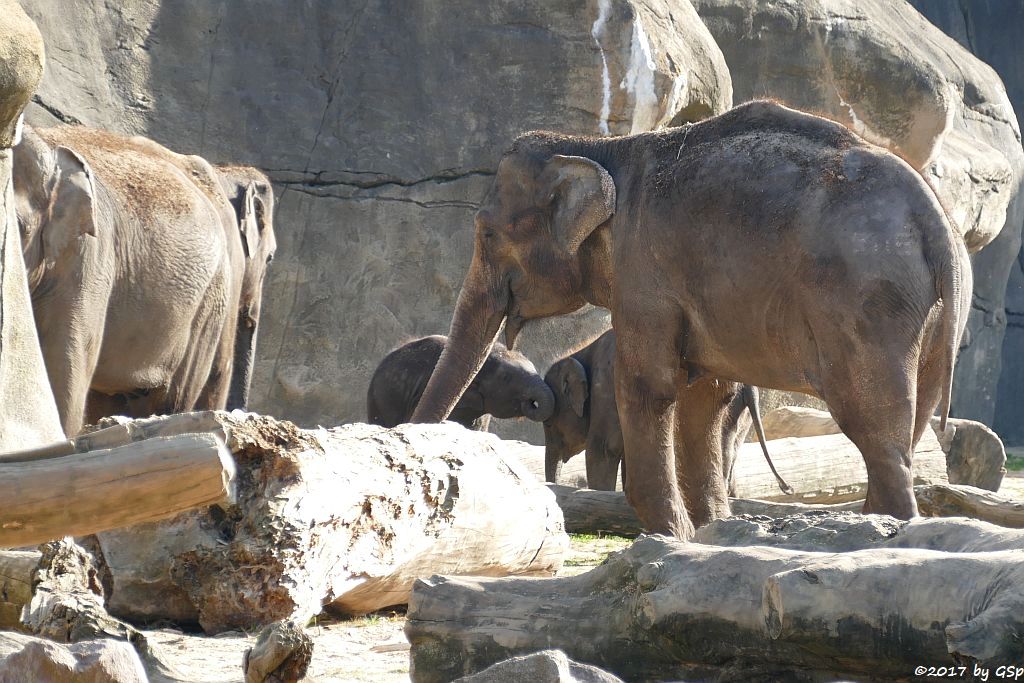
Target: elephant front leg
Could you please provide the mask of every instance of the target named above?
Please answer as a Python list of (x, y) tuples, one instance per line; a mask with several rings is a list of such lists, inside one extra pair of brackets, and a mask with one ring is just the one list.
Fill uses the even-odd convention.
[(676, 454), (677, 476), (693, 525), (698, 528), (715, 519), (730, 516), (727, 475), (731, 457), (725, 445), (734, 439), (739, 425), (729, 417), (731, 398), (735, 396), (734, 384), (712, 379), (703, 379), (690, 386), (681, 385), (677, 394), (676, 413)]
[(643, 338), (637, 339), (623, 331), (618, 336), (615, 372), (616, 395), (625, 451), (625, 467), (624, 486), (627, 499), (648, 531), (688, 539), (692, 537), (694, 529), (679, 491), (676, 475), (673, 432), (675, 417), (675, 376), (678, 365), (678, 350)]

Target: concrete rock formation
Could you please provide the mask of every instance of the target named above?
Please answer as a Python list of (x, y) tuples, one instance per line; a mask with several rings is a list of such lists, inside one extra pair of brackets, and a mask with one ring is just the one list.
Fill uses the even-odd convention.
[[(446, 332), (471, 251), (473, 212), (487, 190), (502, 151), (517, 134), (536, 127), (583, 133), (625, 133), (721, 112), (731, 106), (731, 84), (723, 57), (689, 3), (664, 0), (602, 0), (508, 3), (495, 0), (458, 0), (440, 5), (417, 0), (396, 13), (394, 4), (381, 1), (302, 4), (265, 0), (248, 7), (224, 0), (171, 2), (123, 1), (115, 9), (102, 4), (34, 0), (28, 10), (39, 24), (53, 56), (29, 121), (42, 125), (77, 121), (126, 133), (138, 133), (215, 162), (243, 163), (264, 169), (275, 183), (279, 250), (268, 280), (250, 408), (311, 425), (362, 419), (363, 397), (374, 366), (388, 351), (412, 336)], [(609, 324), (606, 312), (590, 309), (570, 319), (539, 324), (523, 333), (522, 348), (539, 368), (597, 336)]]
[[(1024, 111), (1024, 52), (1020, 49), (1018, 28), (1024, 25), (1024, 4), (994, 0), (910, 0), (912, 4), (933, 23), (978, 57), (994, 68), (1004, 83), (1009, 99), (1018, 115)], [(998, 251), (981, 253), (975, 261), (993, 262), (1010, 267), (1010, 276), (1006, 292), (1004, 321), (996, 301), (977, 301), (991, 313), (994, 325), (1007, 325), (1002, 353), (1002, 364), (996, 395), (995, 419), (992, 427), (1008, 445), (1024, 445), (1024, 347), (1024, 254), (1019, 250), (1021, 229), (1024, 224), (1024, 202), (1019, 193), (1008, 211), (1006, 226), (998, 241)], [(1016, 253), (1016, 260), (1010, 264), (1005, 262), (1012, 253)]]
[(29, 680), (35, 683), (148, 683), (149, 679), (135, 650), (126, 642), (109, 639), (103, 639), (65, 645), (38, 638), (10, 633), (0, 633), (0, 683), (24, 683)]
[(32, 314), (11, 185), (11, 148), (16, 143), (23, 109), (40, 81), (45, 60), (43, 44), (39, 31), (14, 0), (0, 0), (0, 302), (0, 452), (32, 447), (63, 438), (57, 411), (44, 368)]
[(804, 0), (798, 3), (775, 0), (753, 3), (742, 0), (695, 0), (694, 4), (725, 55), (732, 75), (736, 102), (767, 96), (802, 109), (817, 111), (842, 122), (874, 142), (889, 146), (918, 168), (934, 186), (971, 252), (989, 246), (973, 257), (975, 286), (974, 303), (955, 376), (953, 414), (992, 425), (995, 414), (1004, 335), (1007, 280), (1020, 243), (1022, 201), (1018, 191), (1024, 174), (1024, 153), (1016, 118), (999, 75), (918, 14), (909, 4), (872, 0)]

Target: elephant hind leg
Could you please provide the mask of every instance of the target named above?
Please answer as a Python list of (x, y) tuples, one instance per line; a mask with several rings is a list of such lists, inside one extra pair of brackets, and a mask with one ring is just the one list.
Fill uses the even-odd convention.
[(886, 355), (883, 349), (866, 349), (854, 357), (843, 358), (822, 367), (830, 370), (822, 375), (822, 395), (840, 428), (859, 449), (864, 459), (868, 475), (868, 488), (864, 513), (888, 514), (901, 519), (910, 519), (918, 514), (913, 488), (912, 460), (917, 402), (917, 387), (916, 358), (897, 359)]

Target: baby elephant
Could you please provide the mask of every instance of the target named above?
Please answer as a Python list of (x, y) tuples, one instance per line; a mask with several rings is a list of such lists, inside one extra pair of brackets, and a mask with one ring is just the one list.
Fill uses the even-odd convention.
[[(554, 408), (554, 395), (532, 363), (522, 354), (495, 343), (494, 348), (448, 418), (469, 428), (486, 429), (486, 415), (502, 418), (525, 417), (533, 421), (544, 421), (550, 417)], [(433, 335), (410, 341), (390, 353), (381, 361), (370, 382), (367, 397), (368, 422), (391, 428), (409, 421), (447, 341), (447, 336)]]
[[(615, 351), (615, 334), (610, 329), (584, 349), (553, 364), (544, 377), (555, 395), (555, 406), (552, 416), (544, 422), (545, 444), (545, 475), (548, 482), (555, 482), (562, 464), (581, 451), (585, 450), (587, 481), (590, 488), (600, 490), (614, 490), (617, 476), (624, 452), (623, 441), (616, 402), (613, 375)], [(734, 395), (727, 397), (729, 404), (723, 426), (723, 472), (732, 495), (734, 465), (739, 446), (745, 439), (750, 427), (740, 428), (740, 419), (745, 409), (749, 411), (765, 456), (782, 490), (792, 494), (792, 489), (777, 472), (768, 454), (758, 408), (758, 395), (756, 387), (740, 384)]]

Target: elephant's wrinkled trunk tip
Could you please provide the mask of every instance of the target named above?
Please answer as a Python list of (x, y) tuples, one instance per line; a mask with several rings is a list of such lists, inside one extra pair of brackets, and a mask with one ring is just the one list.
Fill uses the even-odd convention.
[(539, 422), (543, 422), (549, 419), (553, 415), (554, 409), (554, 396), (545, 383), (543, 390), (539, 390), (533, 395), (524, 399), (522, 412), (524, 416), (532, 421)]

